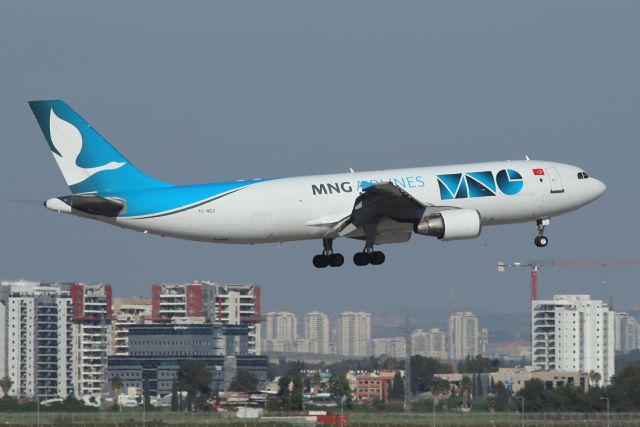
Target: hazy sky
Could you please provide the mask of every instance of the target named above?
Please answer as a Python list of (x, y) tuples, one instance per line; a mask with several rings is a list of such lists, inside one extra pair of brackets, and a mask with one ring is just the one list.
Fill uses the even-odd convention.
[[(197, 279), (262, 284), (265, 309), (397, 312), (403, 307), (426, 309), (447, 306), (451, 288), (455, 290), (458, 308), (500, 312), (528, 312), (528, 275), (526, 270), (496, 273), (497, 260), (640, 257), (637, 240), (640, 205), (636, 182), (640, 136), (640, 1), (495, 2), (483, 1), (272, 1), (0, 2), (0, 126), (3, 151), (0, 157), (0, 279), (17, 279), (111, 282), (117, 295), (150, 295), (151, 283), (188, 281)], [(191, 242), (145, 235), (45, 210), (40, 201), (69, 192), (27, 104), (27, 99), (64, 98), (141, 170), (168, 182), (187, 183), (387, 168), (524, 158), (553, 160), (579, 165), (609, 185), (605, 196), (585, 209), (554, 219), (547, 232), (551, 244), (545, 249), (534, 248), (535, 225), (531, 224), (485, 228), (478, 240), (445, 243), (416, 235), (408, 244), (384, 246), (388, 261), (381, 267), (356, 268), (350, 256), (363, 247), (360, 241), (338, 240), (335, 247), (348, 258), (343, 268), (316, 270), (310, 260), (322, 247), (315, 241), (279, 245), (229, 246)], [(639, 266), (607, 268), (555, 268), (540, 273), (541, 296), (561, 291), (611, 295), (621, 307), (640, 305)]]

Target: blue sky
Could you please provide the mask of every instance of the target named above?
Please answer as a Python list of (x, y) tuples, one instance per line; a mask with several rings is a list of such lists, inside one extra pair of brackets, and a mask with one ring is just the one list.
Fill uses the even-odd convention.
[[(527, 312), (528, 276), (525, 270), (497, 274), (496, 260), (636, 257), (637, 253), (637, 214), (640, 209), (634, 176), (638, 168), (640, 93), (640, 3), (631, 1), (441, 2), (406, 1), (134, 2), (0, 2), (0, 119), (4, 152), (0, 159), (0, 235), (0, 278), (112, 282), (117, 295), (149, 295), (151, 283), (202, 280), (262, 283), (265, 308), (301, 312), (314, 309), (335, 312), (347, 309), (400, 313), (402, 307), (426, 309), (446, 306), (453, 288), (459, 308), (500, 312)], [(445, 243), (417, 235), (408, 244), (386, 246), (387, 262), (380, 268), (355, 268), (349, 261), (340, 269), (315, 270), (310, 260), (321, 248), (320, 242), (302, 242), (280, 245), (226, 246), (174, 240), (144, 235), (46, 211), (39, 203), (20, 203), (69, 193), (27, 104), (27, 99), (64, 98), (139, 168), (164, 181), (185, 183), (334, 172), (524, 158), (552, 160), (579, 165), (609, 185), (606, 195), (588, 208), (552, 220), (547, 233), (551, 243), (545, 250), (533, 247), (534, 224), (485, 228), (479, 240)], [(556, 292), (577, 292), (612, 297), (622, 309), (640, 305), (637, 283), (639, 267), (545, 269), (540, 275), (540, 296), (547, 297)], [(335, 246), (348, 257), (362, 248), (359, 241), (338, 241)]]

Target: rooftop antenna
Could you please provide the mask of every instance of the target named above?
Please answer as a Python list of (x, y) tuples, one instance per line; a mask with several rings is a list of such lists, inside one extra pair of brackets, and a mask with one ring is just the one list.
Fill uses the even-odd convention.
[(455, 290), (453, 289), (450, 290), (450, 294), (449, 303), (450, 313), (455, 313), (456, 311), (456, 301)]

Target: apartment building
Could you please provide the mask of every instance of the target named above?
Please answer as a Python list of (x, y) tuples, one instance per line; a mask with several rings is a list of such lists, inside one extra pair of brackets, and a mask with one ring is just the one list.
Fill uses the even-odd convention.
[(294, 352), (298, 350), (296, 343), (298, 338), (297, 329), (297, 319), (294, 313), (284, 312), (270, 312), (265, 315), (264, 330), (264, 347), (266, 351), (279, 352)]
[(133, 325), (144, 324), (148, 324), (152, 322), (151, 317), (151, 304), (149, 298), (114, 298), (112, 322), (108, 341), (109, 343), (109, 355), (117, 355), (124, 356), (128, 355), (128, 335), (129, 327)]
[(63, 287), (68, 290), (72, 300), (73, 340), (73, 374), (74, 392), (76, 396), (99, 396), (106, 393), (106, 371), (108, 351), (108, 337), (112, 315), (112, 290), (111, 285), (101, 284), (68, 284)]
[(402, 336), (397, 337), (381, 338), (375, 338), (370, 340), (370, 349), (369, 354), (378, 357), (384, 355), (398, 359), (404, 359), (406, 356), (406, 339)]
[(451, 314), (449, 318), (449, 327), (448, 331), (449, 339), (449, 348), (448, 355), (450, 359), (457, 360), (465, 359), (468, 356), (474, 356), (479, 354), (479, 340), (478, 317), (467, 311), (465, 312), (456, 312)]
[(330, 328), (329, 317), (324, 313), (313, 311), (305, 314), (305, 338), (308, 344), (308, 352), (318, 354), (330, 354), (330, 343), (329, 345)]
[(443, 359), (447, 359), (446, 342), (446, 332), (442, 331), (438, 328), (432, 328), (427, 331), (421, 329), (417, 329), (411, 334), (412, 344), (412, 350), (414, 355), (420, 355), (428, 357)]
[(57, 397), (65, 397), (72, 393), (77, 396), (100, 395), (105, 379), (107, 348), (106, 339), (111, 316), (111, 285), (67, 284), (45, 284), (34, 282), (3, 282), (0, 286), (0, 310), (5, 314), (0, 321), (0, 329), (6, 340), (6, 350), (1, 356), (0, 364), (14, 383), (11, 394), (21, 398), (36, 398), (41, 400)]
[(574, 372), (598, 372), (601, 377), (601, 385), (608, 385), (614, 372), (614, 314), (602, 300), (591, 300), (589, 295), (555, 295), (552, 300), (532, 300), (532, 365), (539, 370), (554, 370)]
[(615, 312), (615, 326), (614, 330), (615, 336), (615, 351), (617, 352), (626, 353), (640, 348), (640, 325), (636, 319), (626, 312)]
[(338, 341), (337, 346), (338, 354), (346, 356), (357, 357), (365, 357), (369, 355), (369, 348), (371, 337), (371, 313), (346, 311), (340, 314), (338, 320)]
[(56, 397), (65, 397), (73, 392), (72, 373), (72, 302), (68, 292), (55, 284), (42, 284), (34, 282), (18, 281), (20, 282), (1, 282), (0, 287), (0, 342), (3, 350), (0, 354), (0, 377), (8, 376), (14, 382), (9, 394), (21, 398), (33, 398), (44, 400)]

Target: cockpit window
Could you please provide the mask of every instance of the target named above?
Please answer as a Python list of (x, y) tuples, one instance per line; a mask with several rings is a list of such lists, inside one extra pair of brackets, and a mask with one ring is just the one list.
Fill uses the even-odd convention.
[(584, 179), (589, 178), (589, 175), (585, 172), (580, 172), (577, 175), (579, 180), (580, 179)]

